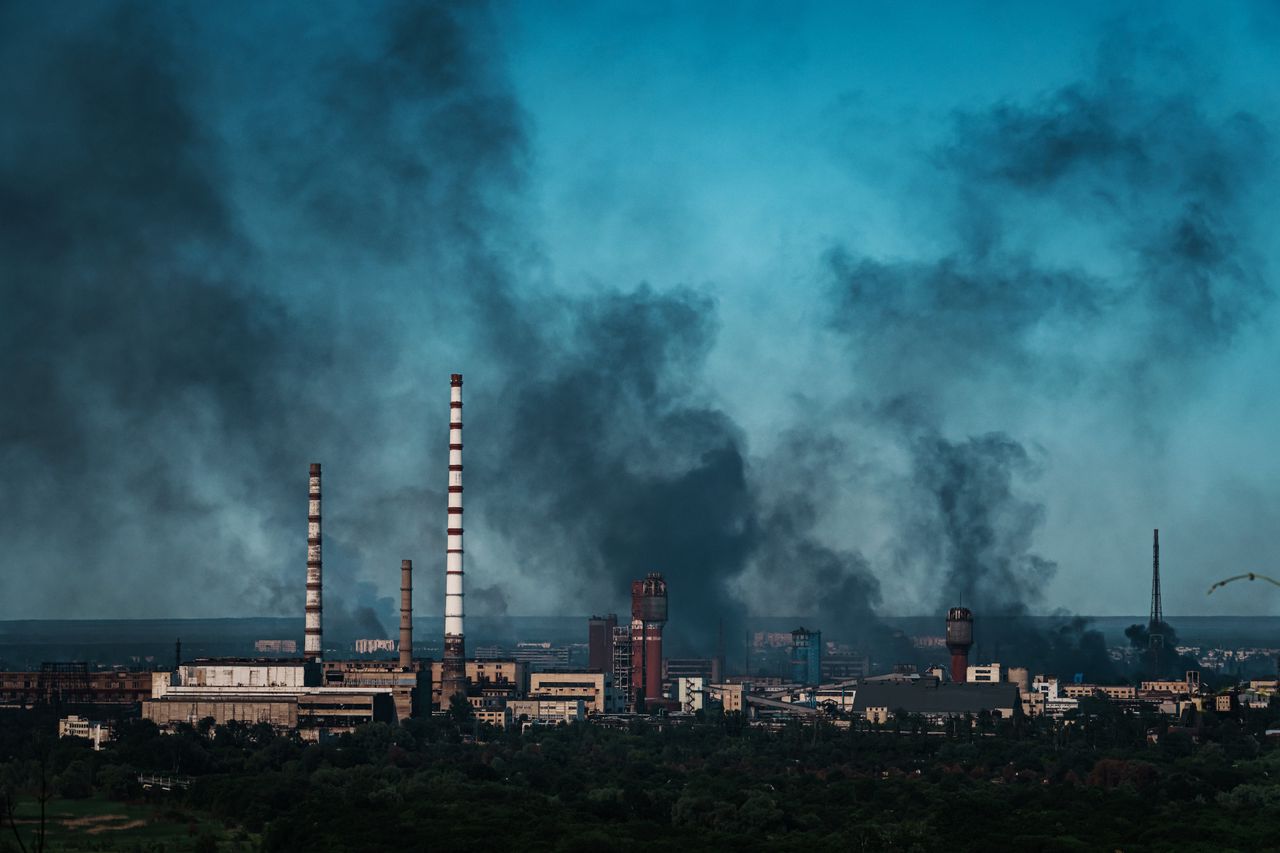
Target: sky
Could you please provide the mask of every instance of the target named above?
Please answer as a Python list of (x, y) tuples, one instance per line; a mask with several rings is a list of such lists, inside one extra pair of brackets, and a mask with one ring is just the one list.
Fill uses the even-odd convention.
[(1160, 528), (1165, 614), (1274, 614), (1280, 595), (1267, 584), (1238, 584), (1205, 597), (1212, 581), (1244, 571), (1276, 572), (1280, 466), (1271, 444), (1279, 406), (1275, 217), (1280, 15), (1276, 4), (526, 3), (84, 3), (72, 7), (0, 2), (0, 390), (0, 618), (288, 615), (302, 612), (307, 462), (324, 463), (326, 619), (391, 622), (400, 558), (415, 559), (419, 613), (442, 609), (447, 377), (466, 376), (468, 613), (492, 616), (625, 611), (629, 579), (662, 570), (687, 633), (705, 638), (713, 616), (806, 615), (853, 632), (885, 615), (932, 613), (961, 600), (983, 613), (1145, 614), (1149, 601), (1152, 528)]

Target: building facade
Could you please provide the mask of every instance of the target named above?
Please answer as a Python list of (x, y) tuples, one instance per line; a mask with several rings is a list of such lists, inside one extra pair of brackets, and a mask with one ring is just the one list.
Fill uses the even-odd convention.
[(583, 701), (586, 714), (605, 714), (620, 713), (625, 710), (625, 703), (614, 688), (612, 676), (606, 673), (592, 672), (541, 672), (530, 674), (529, 699), (575, 699)]

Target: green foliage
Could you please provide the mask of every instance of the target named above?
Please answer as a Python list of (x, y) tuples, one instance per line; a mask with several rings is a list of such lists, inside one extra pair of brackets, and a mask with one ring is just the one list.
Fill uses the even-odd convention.
[[(173, 826), (198, 825), (174, 849), (230, 849), (259, 847), (265, 851), (472, 849), (479, 839), (501, 839), (502, 848), (543, 851), (680, 847), (689, 850), (898, 850), (1013, 849), (1072, 850), (1269, 849), (1280, 818), (1280, 749), (1261, 734), (1277, 717), (1266, 711), (1237, 718), (1207, 716), (1195, 732), (1170, 731), (1166, 721), (1090, 702), (1070, 721), (1026, 720), (1017, 728), (977, 716), (931, 732), (924, 720), (903, 713), (885, 726), (841, 730), (794, 725), (773, 731), (749, 727), (736, 715), (713, 715), (691, 725), (634, 723), (627, 731), (586, 724), (518, 732), (481, 731), (480, 743), (461, 742), (476, 729), (450, 714), (390, 726), (378, 723), (324, 743), (305, 743), (256, 726), (188, 727), (168, 736), (141, 722), (122, 726), (120, 740), (95, 754), (83, 742), (50, 740), (36, 718), (11, 719), (27, 733), (1, 732), (0, 778), (31, 808), (42, 774), (61, 793), (80, 797), (90, 787), (94, 800), (54, 800), (64, 810), (78, 802), (103, 808), (102, 797), (141, 802), (109, 804), (122, 815), (144, 807)], [(143, 793), (136, 784), (137, 772), (194, 776), (189, 790)]]

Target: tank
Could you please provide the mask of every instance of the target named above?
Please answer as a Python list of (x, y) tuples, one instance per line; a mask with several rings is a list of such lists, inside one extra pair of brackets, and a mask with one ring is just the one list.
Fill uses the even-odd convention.
[(664, 623), (668, 620), (667, 587), (661, 573), (653, 572), (640, 581), (634, 581), (632, 585), (632, 617), (646, 623)]
[(946, 644), (949, 650), (956, 651), (960, 649), (966, 650), (973, 645), (973, 613), (965, 607), (955, 607), (948, 611), (946, 627)]

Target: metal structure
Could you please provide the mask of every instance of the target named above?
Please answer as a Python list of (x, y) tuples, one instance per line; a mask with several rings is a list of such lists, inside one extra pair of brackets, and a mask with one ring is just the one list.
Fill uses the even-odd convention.
[(948, 610), (946, 626), (946, 645), (951, 655), (950, 669), (953, 682), (962, 683), (967, 680), (968, 659), (969, 651), (973, 644), (973, 614), (968, 608), (956, 607)]
[(1159, 532), (1156, 528), (1153, 533), (1153, 565), (1151, 603), (1148, 628), (1149, 632), (1149, 647), (1155, 650), (1164, 646), (1164, 624), (1162, 608), (1159, 566)]
[(632, 681), (632, 645), (630, 628), (626, 626), (615, 626), (612, 633), (612, 669), (615, 689), (620, 696), (624, 697), (624, 703), (629, 711), (635, 709), (635, 693)]
[(449, 437), (449, 479), (448, 490), (445, 619), (441, 708), (447, 708), (454, 696), (466, 697), (467, 685), (465, 658), (463, 590), (464, 570), (462, 484), (462, 426), (462, 374), (451, 374), (451, 389)]
[(412, 560), (404, 559), (401, 564), (401, 593), (399, 647), (399, 664), (401, 668), (407, 670), (412, 667), (413, 646), (412, 607)]
[(93, 699), (87, 662), (42, 662), (38, 678), (36, 694), (41, 702), (54, 706), (86, 704)]
[(322, 658), (322, 555), (321, 532), (321, 464), (311, 462), (309, 474), (309, 494), (305, 618), (304, 659), (310, 662), (320, 662)]
[(632, 645), (632, 686), (635, 693), (636, 711), (644, 711), (644, 701), (661, 697), (662, 677), (662, 641), (663, 629), (668, 616), (667, 586), (660, 572), (650, 572), (643, 580), (632, 582), (632, 619), (631, 623)]

